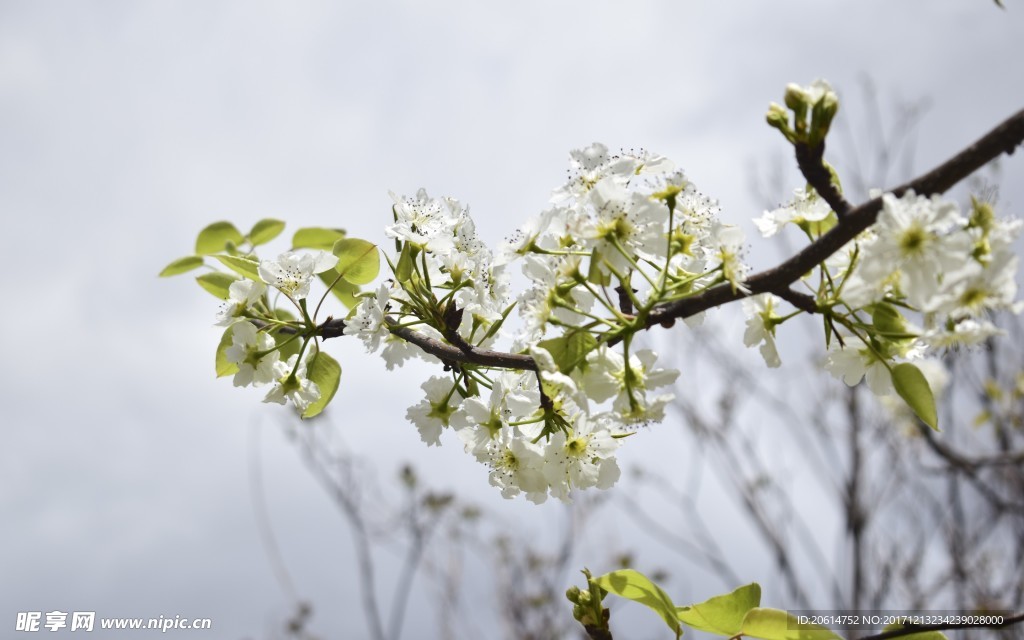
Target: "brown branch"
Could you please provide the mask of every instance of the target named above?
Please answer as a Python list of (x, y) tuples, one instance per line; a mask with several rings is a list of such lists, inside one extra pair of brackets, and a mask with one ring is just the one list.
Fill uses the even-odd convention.
[(444, 342), (425, 335), (409, 327), (389, 327), (391, 333), (398, 336), (419, 347), (424, 351), (439, 358), (445, 362), (467, 363), (496, 368), (537, 371), (537, 365), (531, 356), (523, 354), (516, 354), (480, 349), (466, 345), (469, 349), (461, 349)]
[(843, 220), (852, 208), (851, 204), (845, 199), (833, 181), (832, 173), (823, 161), (824, 141), (813, 148), (803, 143), (795, 143), (794, 148), (797, 161), (800, 171), (815, 190), (830, 206), (840, 220)]
[[(651, 327), (668, 319), (689, 317), (706, 310), (755, 294), (772, 292), (778, 294), (837, 251), (874, 223), (882, 205), (882, 198), (875, 198), (849, 211), (840, 224), (793, 256), (776, 267), (751, 276), (745, 283), (750, 292), (734, 291), (729, 284), (720, 285), (695, 296), (655, 308), (649, 316), (647, 326)], [(973, 144), (930, 172), (890, 191), (899, 197), (911, 189), (920, 194), (930, 195), (944, 192), (990, 161), (1003, 153), (1010, 154), (1024, 141), (1024, 110), (1020, 110)]]
[[(847, 211), (838, 225), (793, 256), (777, 266), (751, 276), (744, 284), (748, 291), (735, 290), (728, 284), (719, 285), (692, 297), (655, 307), (647, 317), (646, 328), (663, 324), (671, 326), (672, 320), (686, 318), (718, 306), (760, 293), (774, 293), (805, 311), (812, 312), (813, 297), (791, 291), (790, 286), (873, 224), (882, 206), (882, 198), (875, 198)], [(926, 195), (943, 193), (980, 168), (1003, 153), (1010, 154), (1024, 141), (1024, 110), (1020, 110), (974, 143), (931, 171), (889, 191), (898, 197), (910, 190)], [(424, 335), (408, 327), (390, 329), (395, 334), (449, 363), (466, 363), (489, 367), (536, 371), (538, 367), (531, 356), (473, 348), (459, 348)], [(325, 339), (343, 335), (344, 320), (330, 319), (319, 327), (319, 335)], [(819, 192), (839, 214), (842, 204), (832, 202), (822, 181)], [(819, 177), (814, 167), (809, 164), (809, 181), (819, 190)], [(821, 163), (822, 147), (816, 151), (818, 169), (829, 172)], [(798, 162), (801, 153), (798, 146)]]

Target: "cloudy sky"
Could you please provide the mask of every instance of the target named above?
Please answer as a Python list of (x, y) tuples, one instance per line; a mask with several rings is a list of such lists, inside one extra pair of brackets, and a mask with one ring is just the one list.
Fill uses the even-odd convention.
[[(0, 0), (0, 243), (11, 286), (0, 324), (3, 346), (0, 470), (0, 629), (12, 631), (17, 611), (96, 611), (98, 616), (212, 617), (216, 632), (173, 637), (262, 638), (291, 611), (259, 540), (249, 481), (254, 450), (260, 455), (269, 516), (298, 590), (316, 606), (316, 629), (333, 637), (363, 637), (347, 529), (278, 427), (288, 414), (212, 376), (215, 301), (187, 277), (160, 281), (154, 276), (168, 261), (190, 252), (198, 229), (222, 218), (246, 228), (261, 217), (279, 217), (296, 226), (338, 226), (378, 243), (389, 212), (388, 190), (408, 194), (420, 187), (468, 202), (484, 238), (494, 243), (542, 205), (564, 174), (567, 151), (599, 139), (612, 147), (646, 147), (670, 156), (752, 236), (760, 205), (749, 190), (749, 163), (788, 157), (781, 137), (762, 123), (768, 102), (780, 101), (785, 83), (827, 78), (846, 96), (867, 76), (877, 84), (883, 105), (927, 98), (914, 164), (920, 170), (937, 163), (1024, 105), (1018, 62), (1024, 53), (1024, 5), (1014, 0), (1001, 12), (989, 0), (741, 2), (686, 1), (332, 2)], [(381, 362), (341, 339), (330, 346), (346, 371), (331, 420), (352, 451), (371, 460), (385, 483), (404, 460), (413, 460), (426, 477), (529, 529), (560, 518), (560, 507), (504, 502), (455, 442), (428, 451), (403, 417), (427, 371), (420, 367), (388, 375)], [(1020, 154), (1004, 162), (1002, 203), (1010, 210), (1024, 206)], [(624, 455), (627, 465), (679, 439), (653, 431)], [(856, 139), (868, 136), (855, 98), (842, 106)]]

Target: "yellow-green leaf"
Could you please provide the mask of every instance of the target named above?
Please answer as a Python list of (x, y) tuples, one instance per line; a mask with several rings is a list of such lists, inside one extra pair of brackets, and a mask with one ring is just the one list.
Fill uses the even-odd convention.
[(910, 363), (901, 363), (892, 368), (892, 381), (897, 392), (920, 419), (934, 430), (938, 431), (938, 417), (934, 397), (927, 380), (919, 368)]
[(197, 282), (202, 288), (218, 298), (225, 300), (229, 297), (229, 288), (232, 283), (239, 279), (233, 275), (218, 271), (201, 275), (196, 278)]
[(225, 251), (229, 245), (238, 245), (244, 241), (243, 236), (232, 223), (225, 221), (219, 221), (208, 226), (199, 233), (196, 243), (196, 255), (207, 255)]
[(872, 323), (877, 331), (884, 335), (893, 334), (902, 334), (906, 332), (906, 321), (893, 305), (885, 303), (877, 303), (872, 310)]
[(276, 219), (266, 218), (258, 221), (253, 227), (247, 237), (253, 246), (261, 245), (271, 241), (279, 235), (285, 228), (285, 222)]
[(190, 271), (203, 265), (203, 259), (199, 256), (188, 256), (175, 260), (168, 265), (159, 273), (159, 277), (167, 277), (181, 274)]
[(405, 243), (401, 251), (397, 265), (395, 269), (395, 275), (397, 280), (401, 283), (407, 282), (411, 279), (414, 269), (415, 258), (413, 254), (415, 250), (411, 243)]
[(601, 587), (611, 593), (644, 605), (655, 611), (678, 637), (681, 633), (680, 625), (676, 615), (676, 608), (671, 599), (663, 590), (642, 574), (632, 569), (624, 569), (608, 573), (593, 580)]
[(588, 270), (587, 281), (598, 286), (608, 286), (611, 282), (610, 274), (602, 269), (603, 258), (597, 248), (594, 248), (591, 253)]
[(345, 231), (340, 229), (334, 229), (314, 227), (302, 228), (297, 230), (293, 237), (292, 244), (293, 249), (302, 248), (321, 249), (319, 250), (331, 251), (334, 245), (337, 241), (345, 236)]
[(255, 260), (223, 254), (219, 254), (212, 256), (223, 264), (237, 273), (243, 276), (258, 282), (262, 282), (258, 272), (258, 264)]
[(783, 610), (764, 608), (754, 608), (747, 613), (743, 620), (740, 633), (745, 636), (767, 640), (841, 640), (840, 636), (828, 629), (819, 625), (805, 624), (801, 625), (796, 617)]
[(701, 603), (677, 608), (676, 613), (679, 620), (689, 626), (702, 631), (725, 636), (734, 636), (740, 633), (744, 618), (749, 611), (759, 606), (761, 594), (760, 587), (756, 582), (741, 587), (728, 594), (713, 597)]
[(319, 351), (308, 366), (308, 376), (311, 381), (317, 384), (321, 394), (320, 398), (315, 402), (309, 405), (302, 414), (302, 418), (311, 418), (321, 413), (334, 396), (339, 386), (342, 371), (339, 363), (325, 352)]
[(334, 269), (344, 280), (357, 285), (368, 284), (376, 278), (380, 270), (380, 260), (377, 246), (365, 240), (353, 238), (342, 238), (335, 243), (332, 250), (339, 260)]
[(561, 372), (568, 375), (574, 369), (584, 360), (587, 354), (597, 346), (597, 341), (592, 334), (584, 330), (572, 330), (560, 337), (539, 342), (538, 346), (548, 351)]
[(217, 378), (235, 374), (239, 369), (238, 365), (227, 360), (226, 351), (233, 343), (233, 330), (234, 326), (232, 325), (225, 330), (216, 351), (215, 366)]

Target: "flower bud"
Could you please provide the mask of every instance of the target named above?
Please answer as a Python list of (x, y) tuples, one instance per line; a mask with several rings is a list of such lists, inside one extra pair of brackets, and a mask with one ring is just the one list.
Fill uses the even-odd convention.
[(795, 111), (805, 109), (807, 105), (807, 95), (803, 88), (794, 83), (788, 83), (785, 90), (784, 99), (786, 106)]

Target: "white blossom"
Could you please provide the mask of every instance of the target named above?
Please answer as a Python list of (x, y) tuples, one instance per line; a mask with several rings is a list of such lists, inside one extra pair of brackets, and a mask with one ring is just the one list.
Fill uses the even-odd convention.
[(430, 378), (421, 385), (421, 389), (426, 393), (426, 397), (418, 403), (407, 410), (407, 418), (418, 428), (422, 441), (431, 446), (439, 446), (442, 429), (451, 425), (451, 419), (462, 399), (454, 383), (450, 377), (435, 376)]
[(233, 378), (234, 386), (247, 386), (251, 384), (261, 385), (273, 381), (276, 374), (275, 364), (279, 359), (279, 351), (274, 350), (275, 340), (265, 332), (259, 332), (256, 326), (248, 321), (235, 322), (232, 328), (232, 345), (225, 350), (225, 356), (228, 361), (237, 365), (238, 369)]
[(305, 356), (296, 368), (299, 354), (294, 354), (285, 362), (280, 360), (274, 361), (274, 384), (265, 397), (263, 402), (273, 402), (284, 405), (286, 399), (291, 400), (300, 413), (305, 411), (308, 407), (319, 399), (321, 395), (318, 385), (306, 376), (307, 365), (312, 355)]
[(247, 279), (234, 281), (229, 287), (229, 297), (221, 306), (217, 314), (216, 326), (228, 326), (237, 320), (243, 313), (249, 309), (262, 297), (266, 290), (266, 284)]
[(774, 311), (781, 302), (780, 298), (772, 294), (761, 294), (756, 296), (745, 298), (742, 303), (743, 310), (747, 316), (746, 330), (744, 336), (744, 343), (748, 348), (760, 344), (760, 352), (768, 367), (776, 368), (782, 364), (775, 343), (775, 322), (779, 317)]
[(309, 293), (310, 284), (313, 276), (333, 268), (338, 263), (338, 258), (332, 254), (324, 251), (312, 253), (296, 251), (290, 251), (280, 255), (276, 260), (261, 260), (258, 270), (260, 277), (268, 284), (278, 289), (288, 296), (295, 300), (304, 299)]

